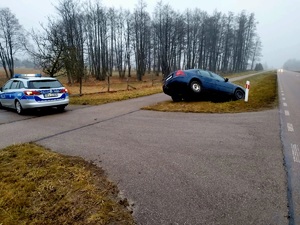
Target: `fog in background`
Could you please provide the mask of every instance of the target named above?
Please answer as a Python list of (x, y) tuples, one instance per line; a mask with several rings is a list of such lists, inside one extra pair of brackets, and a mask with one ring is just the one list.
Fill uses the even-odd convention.
[[(259, 22), (257, 26), (257, 32), (261, 39), (263, 45), (261, 63), (269, 68), (281, 68), (288, 60), (293, 59), (297, 60), (300, 59), (300, 0), (251, 0), (247, 1), (235, 0), (212, 0), (208, 1), (182, 0), (173, 0), (171, 1), (163, 1), (163, 3), (167, 3), (176, 11), (184, 12), (187, 8), (191, 9), (198, 8), (210, 14), (215, 10), (225, 13), (232, 12), (239, 14), (244, 10), (248, 13), (254, 13), (257, 22)], [(47, 18), (56, 16), (55, 6), (58, 5), (59, 0), (1, 0), (0, 4), (0, 8), (8, 7), (11, 11), (19, 19), (19, 23), (28, 31), (32, 29), (39, 29), (41, 23), (47, 25)], [(139, 0), (104, 0), (100, 1), (104, 6), (127, 9), (132, 11)], [(144, 0), (147, 4), (147, 10), (152, 17), (152, 12), (155, 6), (158, 1), (150, 1)]]

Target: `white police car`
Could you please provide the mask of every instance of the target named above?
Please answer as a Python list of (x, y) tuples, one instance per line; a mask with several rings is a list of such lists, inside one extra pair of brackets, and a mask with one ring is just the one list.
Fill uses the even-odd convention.
[(51, 107), (55, 107), (62, 112), (69, 103), (69, 96), (68, 91), (57, 79), (49, 77), (42, 77), (41, 74), (16, 74), (13, 78), (8, 81), (4, 86), (0, 88), (0, 108), (3, 107), (11, 108), (16, 110), (18, 114), (23, 114), (26, 109), (40, 108)]

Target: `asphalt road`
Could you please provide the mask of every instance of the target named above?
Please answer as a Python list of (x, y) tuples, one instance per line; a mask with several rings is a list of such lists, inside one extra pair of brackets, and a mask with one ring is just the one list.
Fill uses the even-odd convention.
[(280, 99), (280, 107), (281, 129), (281, 133), (282, 141), (284, 148), (286, 166), (288, 174), (289, 188), (289, 199), (290, 211), (291, 215), (290, 224), (300, 224), (300, 182), (299, 178), (300, 174), (300, 153), (299, 149), (300, 143), (300, 100), (299, 102), (300, 94), (300, 73), (298, 73), (287, 71), (278, 72), (279, 93)]
[[(42, 115), (27, 115), (21, 120), (4, 122), (0, 123), (0, 148), (16, 143), (34, 141), (57, 152), (69, 155), (80, 156), (87, 160), (92, 162), (106, 170), (109, 176), (118, 186), (123, 196), (128, 198), (134, 205), (134, 215), (138, 224), (146, 225), (205, 224), (288, 224), (287, 191), (287, 182), (282, 149), (280, 125), (280, 113), (278, 109), (252, 113), (228, 114), (213, 114), (167, 113), (140, 110), (140, 107), (171, 99), (162, 93), (155, 95), (97, 106), (75, 109), (67, 106), (67, 111), (61, 114), (49, 113)], [(0, 110), (0, 122), (4, 114), (9, 115), (14, 112)]]

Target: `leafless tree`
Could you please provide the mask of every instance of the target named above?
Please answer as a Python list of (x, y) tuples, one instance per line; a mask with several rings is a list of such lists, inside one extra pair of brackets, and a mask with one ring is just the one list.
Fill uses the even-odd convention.
[(252, 56), (251, 59), (252, 57), (251, 64), (251, 70), (255, 69), (254, 68), (255, 63), (258, 61), (259, 61), (260, 57), (262, 56), (261, 53), (262, 48), (262, 44), (259, 37), (256, 37), (254, 47), (252, 51), (251, 52)]
[(25, 38), (23, 34), (24, 34), (24, 31), (18, 20), (15, 15), (11, 12), (9, 8), (0, 8), (0, 59), (3, 67), (5, 71), (6, 75), (7, 78), (12, 77), (14, 74), (14, 57), (15, 55), (22, 47), (21, 43), (23, 43)]
[(49, 18), (49, 22), (47, 27), (42, 27), (42, 32), (37, 32), (33, 30), (29, 34), (33, 42), (33, 46), (26, 43), (24, 45), (26, 49), (29, 54), (33, 59), (35, 63), (38, 67), (42, 68), (43, 72), (51, 77), (53, 77), (61, 71), (64, 67), (64, 62), (63, 58), (64, 48), (65, 47), (64, 42), (60, 33), (62, 29), (61, 24), (53, 23)]
[(147, 54), (147, 50), (149, 46), (150, 42), (147, 42), (147, 37), (151, 36), (150, 31), (150, 17), (148, 13), (146, 11), (146, 4), (143, 0), (139, 0), (138, 4), (135, 9), (133, 14), (134, 40), (134, 45), (135, 57), (137, 72), (137, 78), (138, 80), (142, 80), (142, 76), (144, 76), (146, 70)]
[[(84, 21), (85, 15), (81, 10), (81, 5), (75, 0), (62, 0), (56, 8), (60, 17), (57, 22), (61, 28), (61, 37), (63, 41), (63, 47), (64, 49), (63, 54), (63, 58), (66, 71), (69, 83), (73, 83), (73, 79), (76, 79), (82, 85), (82, 78), (84, 77), (85, 73), (84, 49), (85, 41), (84, 27), (85, 27)], [(81, 93), (81, 85), (80, 86), (80, 95)]]
[[(137, 78), (141, 81), (146, 71), (166, 75), (172, 71), (179, 69), (200, 68), (226, 72), (245, 70), (259, 60), (261, 50), (256, 31), (256, 22), (253, 14), (248, 14), (244, 11), (237, 15), (230, 13), (226, 14), (216, 11), (211, 15), (199, 9), (187, 10), (182, 13), (174, 11), (170, 5), (158, 1), (152, 20), (146, 9), (146, 4), (143, 0), (139, 0), (133, 12), (127, 10), (103, 7), (99, 1), (88, 2), (84, 0), (85, 6), (78, 0), (61, 0), (56, 8), (58, 12), (58, 17), (46, 30), (46, 34), (43, 41), (35, 36), (36, 45), (40, 47), (40, 53), (44, 51), (51, 54), (52, 62), (49, 55), (48, 60), (41, 58), (49, 69), (45, 71), (52, 76), (59, 68), (64, 67), (70, 82), (75, 78), (79, 82), (87, 72), (99, 80), (104, 80), (116, 70), (121, 78), (125, 77), (126, 70), (130, 78), (132, 68), (136, 66)], [(52, 68), (49, 64), (53, 64)]]
[(108, 23), (107, 12), (106, 8), (102, 6), (98, 1), (93, 5), (91, 4), (88, 9), (86, 15), (86, 32), (87, 40), (88, 58), (88, 62), (91, 71), (94, 76), (99, 80), (103, 80), (107, 77), (109, 68), (108, 57), (108, 48), (109, 50), (108, 41), (109, 36), (108, 31)]

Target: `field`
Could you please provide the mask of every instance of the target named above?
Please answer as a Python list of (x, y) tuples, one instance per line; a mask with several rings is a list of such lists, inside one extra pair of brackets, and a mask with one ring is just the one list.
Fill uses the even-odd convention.
[[(103, 81), (97, 80), (90, 76), (88, 76), (83, 79), (83, 83), (82, 94), (100, 93), (111, 92), (111, 93), (122, 90), (122, 91), (129, 90), (133, 90), (140, 89), (146, 87), (161, 86), (162, 75), (158, 76), (151, 74), (147, 74), (143, 77), (143, 81), (137, 81), (135, 72), (133, 72), (131, 77), (121, 78), (120, 79), (116, 72), (114, 72), (112, 77)], [(80, 88), (78, 83), (74, 82), (73, 84), (69, 84), (66, 76), (58, 76), (58, 78), (65, 87), (67, 87), (71, 95), (79, 95)], [(18, 68), (20, 69), (15, 69), (15, 73), (22, 73), (26, 74), (37, 73), (43, 73), (39, 70), (31, 69), (24, 69)], [(4, 71), (0, 69), (0, 87), (7, 81)]]

